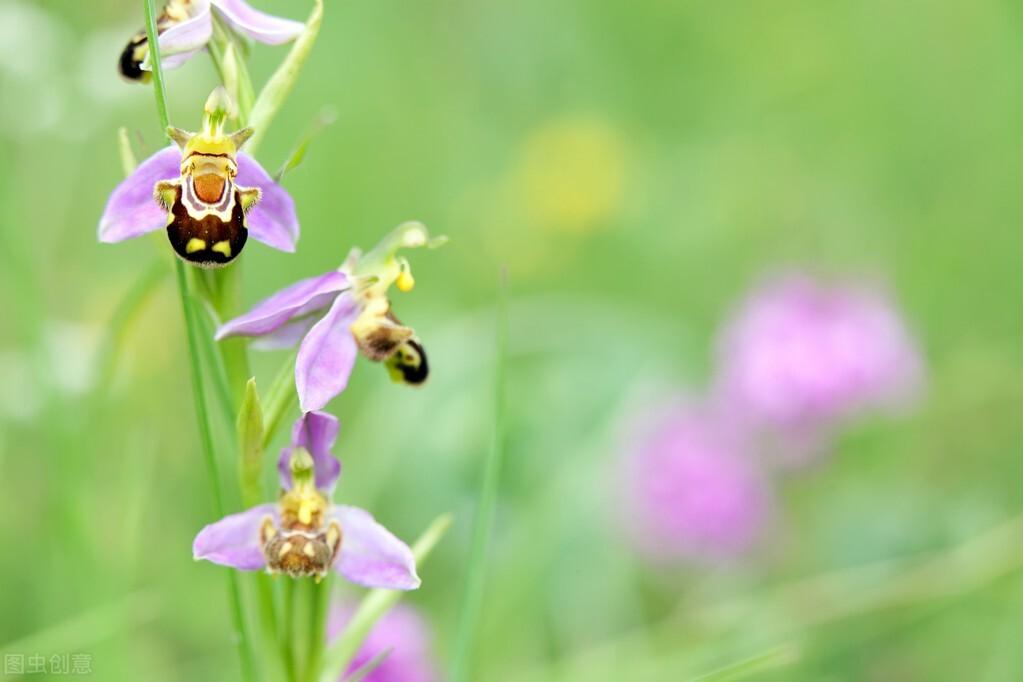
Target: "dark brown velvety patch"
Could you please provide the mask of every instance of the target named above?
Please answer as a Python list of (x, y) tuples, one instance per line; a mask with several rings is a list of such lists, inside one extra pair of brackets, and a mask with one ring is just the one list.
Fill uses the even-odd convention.
[[(185, 260), (203, 267), (217, 267), (227, 264), (240, 254), (247, 240), (248, 232), (244, 224), (244, 217), (240, 200), (237, 195), (230, 222), (224, 222), (215, 216), (210, 215), (198, 220), (191, 217), (181, 200), (181, 189), (179, 186), (171, 212), (173, 218), (167, 228), (168, 238), (176, 253)], [(187, 247), (191, 239), (198, 239), (205, 242), (205, 248), (188, 254)], [(230, 247), (229, 255), (213, 250), (213, 245), (226, 240)]]

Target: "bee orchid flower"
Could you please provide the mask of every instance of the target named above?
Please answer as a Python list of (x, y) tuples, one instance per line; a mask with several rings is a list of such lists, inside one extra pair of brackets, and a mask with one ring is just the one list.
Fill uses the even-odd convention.
[[(266, 14), (255, 9), (243, 0), (169, 0), (157, 20), (157, 31), (163, 70), (177, 68), (201, 51), (213, 37), (213, 11), (235, 33), (269, 45), (277, 45), (293, 41), (304, 29), (303, 23)], [(122, 76), (129, 80), (147, 82), (150, 76), (148, 40), (145, 32), (141, 31), (132, 38), (121, 53), (118, 67)]]
[(414, 590), (421, 585), (410, 548), (373, 519), (369, 513), (359, 508), (334, 504), (331, 495), (340, 474), (340, 464), (330, 451), (337, 437), (339, 426), (336, 418), (326, 413), (312, 412), (302, 416), (295, 425), (290, 446), (283, 450), (279, 462), (282, 490), (278, 503), (263, 504), (225, 518), (205, 527), (193, 541), (193, 558), (243, 570), (266, 570), (272, 574), (321, 579), (333, 568), (349, 581), (363, 586), (400, 590)]
[(338, 270), (302, 280), (272, 295), (241, 316), (225, 323), (216, 333), (217, 340), (235, 336), (260, 337), (259, 348), (289, 347), (300, 341), (295, 370), (296, 387), (302, 411), (320, 410), (346, 387), (356, 357), (359, 352), (372, 361), (383, 362), (394, 380), (411, 385), (423, 384), (429, 373), (426, 352), (413, 329), (402, 324), (392, 312), (388, 291), (392, 283), (401, 291), (412, 290), (414, 282), (408, 260), (397, 255), (398, 249), (436, 246), (444, 242), (443, 238), (431, 239), (422, 223), (410, 222), (399, 226), (375, 248), (364, 255), (355, 249)]
[(99, 241), (117, 243), (164, 227), (177, 256), (202, 268), (226, 265), (240, 254), (249, 236), (281, 251), (294, 252), (299, 229), (294, 203), (291, 198), (252, 157), (239, 151), (253, 131), (247, 128), (228, 134), (222, 129), (233, 105), (222, 87), (214, 91), (207, 102), (202, 130), (195, 134), (171, 127), (168, 132), (177, 145), (161, 150), (142, 163), (110, 196), (99, 225)]

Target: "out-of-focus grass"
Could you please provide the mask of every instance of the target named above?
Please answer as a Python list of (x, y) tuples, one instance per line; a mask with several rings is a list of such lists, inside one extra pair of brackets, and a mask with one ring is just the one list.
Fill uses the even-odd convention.
[[(414, 325), (430, 351), (434, 376), (421, 392), (392, 386), (380, 368), (362, 362), (335, 408), (343, 421), (341, 500), (365, 505), (406, 539), (439, 513), (454, 510), (456, 527), (423, 570), (424, 588), (410, 597), (435, 623), (439, 656), (452, 649), (479, 466), (488, 444), (493, 286), (498, 263), (508, 263), (517, 296), (511, 303), (507, 457), (473, 679), (596, 679), (608, 670), (586, 664), (627, 641), (629, 679), (668, 679), (720, 670), (783, 646), (796, 646), (800, 656), (772, 674), (778, 679), (1016, 679), (1022, 669), (1020, 580), (1011, 550), (970, 555), (975, 574), (963, 589), (939, 590), (949, 576), (912, 573), (917, 562), (956, 553), (1022, 511), (1023, 361), (1020, 194), (1023, 93), (1014, 83), (1023, 63), (1020, 7), (1004, 0), (919, 2), (777, 0), (736, 3), (611, 2), (417, 3), (328, 3), (322, 32), (302, 79), (259, 152), (268, 167), (277, 168), (327, 104), (338, 114), (284, 181), (298, 203), (304, 234), (294, 257), (253, 244), (245, 254), (245, 296), (249, 303), (296, 278), (324, 271), (405, 219), (417, 218), (452, 240), (444, 249), (412, 256), (418, 288), (394, 299), (397, 314)], [(134, 0), (57, 3), (7, 0), (23, 10), (21, 24), (3, 23), (3, 46), (26, 34), (33, 49), (0, 48), (0, 523), (0, 642), (16, 643), (139, 593), (158, 596), (152, 618), (111, 617), (88, 647), (99, 680), (232, 679), (236, 669), (220, 569), (190, 560), (190, 538), (213, 516), (198, 450), (179, 309), (169, 286), (155, 292), (123, 335), (109, 391), (96, 388), (96, 346), (124, 293), (165, 245), (158, 239), (108, 246), (95, 243), (95, 222), (120, 173), (116, 132), (124, 124), (152, 151), (161, 144), (149, 89), (117, 83), (113, 68), (121, 42), (142, 25)], [(922, 410), (901, 420), (867, 422), (844, 436), (826, 467), (781, 484), (781, 524), (766, 554), (735, 572), (649, 571), (633, 560), (616, 524), (614, 463), (622, 444), (621, 418), (655, 385), (704, 386), (713, 331), (730, 304), (763, 270), (788, 264), (879, 275), (891, 281), (926, 348), (930, 384)], [(804, 620), (826, 602), (812, 594), (795, 606), (770, 596), (816, 576), (840, 576), (852, 602), (916, 576), (921, 596), (823, 622)], [(172, 120), (188, 128), (213, 84), (212, 69), (199, 59), (167, 76)], [(250, 70), (259, 83), (284, 51), (256, 45)], [(300, 19), (309, 11), (304, 3), (259, 0), (259, 7)], [(256, 357), (259, 385), (270, 386), (279, 357)], [(867, 589), (855, 578), (879, 563), (896, 567)], [(750, 615), (737, 624), (702, 617), (725, 607)]]

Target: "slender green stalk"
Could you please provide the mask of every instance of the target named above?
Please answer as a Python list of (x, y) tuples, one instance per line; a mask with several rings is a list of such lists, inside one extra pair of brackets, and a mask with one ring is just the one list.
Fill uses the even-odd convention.
[[(200, 341), (193, 307), (189, 293), (184, 266), (180, 260), (175, 260), (176, 278), (185, 322), (195, 407), (201, 442), (211, 487), (215, 511), (218, 517), (224, 516), (225, 509), (211, 430), (209, 423), (200, 357)], [(146, 29), (152, 67), (156, 104), (161, 124), (165, 132), (170, 125), (166, 102), (166, 92), (160, 55), (153, 0), (142, 0), (146, 21)], [(255, 680), (255, 667), (249, 642), (237, 575), (232, 571), (228, 571), (228, 590), (243, 676), (245, 680)]]
[(167, 98), (156, 24), (156, 16), (153, 6), (152, 0), (143, 0), (143, 5), (146, 22), (146, 32), (149, 49), (153, 84), (157, 110), (164, 134), (169, 126), (169, 116), (166, 103)]
[(130, 175), (135, 169), (137, 165), (137, 161), (130, 141), (127, 129), (121, 126), (118, 131), (118, 145), (123, 172), (126, 177)]
[[(195, 319), (195, 313), (187, 286), (183, 262), (176, 260), (176, 272), (178, 285), (187, 331), (192, 382), (195, 406), (206, 467), (211, 486), (216, 517), (223, 517), (225, 513), (223, 494), (212, 435), (208, 419), (208, 413), (200, 363), (199, 341)], [(255, 679), (255, 667), (252, 656), (242, 604), (240, 589), (237, 576), (233, 569), (226, 572), (234, 626), (237, 636), (237, 641), (244, 679), (249, 680)]]
[(322, 663), (323, 654), (326, 642), (326, 626), (327, 614), (332, 585), (330, 574), (322, 582), (316, 583), (308, 580), (309, 612), (309, 623), (307, 647), (307, 653), (304, 678), (306, 682), (316, 682)]
[(282, 657), (289, 682), (294, 682), (298, 679), (295, 655), (295, 602), (296, 580), (291, 578), (286, 578), (284, 583), (283, 616), (283, 622), (280, 631), (281, 637)]
[[(223, 356), (211, 343), (201, 343), (200, 348), (205, 362), (211, 373), (213, 390), (225, 419), (229, 423), (235, 419), (235, 401), (227, 374)], [(201, 338), (206, 339), (212, 338), (213, 332), (208, 315), (204, 313), (200, 307), (197, 311), (196, 318)]]
[(98, 363), (100, 367), (98, 387), (102, 393), (108, 389), (116, 370), (116, 362), (120, 354), (120, 349), (130, 324), (149, 298), (168, 274), (166, 263), (162, 259), (156, 261), (141, 274), (117, 305), (106, 327), (106, 338), (102, 346), (102, 356)]
[(343, 682), (360, 682), (370, 675), (376, 668), (380, 666), (393, 651), (393, 647), (387, 647), (362, 666), (353, 672), (351, 676), (345, 678)]
[(501, 274), (498, 294), (494, 397), (494, 422), (491, 448), (485, 463), (481, 481), (480, 496), (473, 523), (470, 557), (463, 595), (459, 624), (451, 664), (450, 681), (461, 682), (467, 678), (471, 653), (485, 594), (485, 577), (489, 551), (491, 530), (497, 502), (500, 472), (504, 451), (504, 429), (508, 323), (507, 280), (506, 273)]
[(143, 626), (155, 620), (160, 616), (161, 604), (158, 595), (147, 591), (138, 591), (84, 612), (21, 638), (0, 645), (0, 656), (38, 651), (75, 651), (90, 650), (99, 643), (135, 628)]
[(264, 428), (262, 445), (264, 449), (268, 447), (276, 433), (284, 416), (297, 400), (297, 395), (293, 383), (294, 368), (298, 351), (294, 351), (281, 366), (267, 394), (266, 405), (264, 412)]
[[(372, 590), (363, 598), (344, 631), (337, 640), (333, 642), (326, 652), (323, 669), (318, 682), (336, 682), (347, 668), (375, 623), (391, 608), (396, 604), (404, 593), (400, 591), (376, 588)], [(429, 555), (451, 525), (451, 514), (444, 514), (433, 521), (411, 547), (412, 553), (418, 567)]]
[(690, 679), (693, 682), (729, 682), (762, 674), (768, 671), (783, 667), (791, 666), (799, 660), (800, 654), (799, 647), (791, 642), (773, 647), (765, 651)]
[(315, 5), (306, 23), (306, 27), (302, 34), (298, 37), (284, 61), (266, 83), (257, 98), (253, 106), (249, 123), (255, 130), (247, 145), (248, 152), (254, 155), (265, 134), (270, 123), (289, 94), (299, 74), (318, 35), (323, 15), (323, 0), (315, 0)]
[(213, 37), (208, 46), (208, 51), (222, 82), (234, 100), (238, 108), (239, 123), (241, 127), (247, 126), (255, 98), (254, 90), (240, 46), (234, 33), (224, 25), (215, 11), (212, 16), (213, 30)]

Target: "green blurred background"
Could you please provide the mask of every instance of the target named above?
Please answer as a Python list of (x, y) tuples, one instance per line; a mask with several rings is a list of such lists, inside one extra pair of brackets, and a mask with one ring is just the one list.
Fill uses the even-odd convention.
[[(360, 361), (348, 391), (331, 406), (342, 421), (340, 498), (368, 507), (402, 538), (412, 539), (442, 511), (457, 515), (452, 531), (422, 570), (423, 588), (408, 599), (429, 614), (442, 666), (454, 639), (481, 463), (491, 440), (496, 273), (507, 265), (511, 281), (509, 433), (485, 608), (474, 654), (473, 680), (683, 680), (750, 658), (772, 664), (754, 676), (783, 680), (1015, 680), (1023, 677), (1023, 487), (1023, 364), (1020, 261), (1023, 160), (1023, 8), (1005, 0), (857, 0), (424, 2), (328, 0), (322, 33), (300, 81), (259, 153), (272, 170), (326, 107), (337, 116), (286, 180), (304, 227), (297, 255), (283, 255), (253, 242), (242, 261), (248, 304), (295, 279), (336, 267), (353, 244), (368, 247), (397, 223), (414, 218), (452, 239), (442, 250), (411, 254), (418, 287), (394, 301), (399, 315), (416, 327), (431, 354), (433, 379), (419, 392), (392, 385), (379, 367)], [(167, 277), (118, 337), (110, 386), (99, 381), (117, 303), (166, 251), (145, 239), (113, 246), (97, 244), (94, 230), (107, 195), (121, 177), (115, 131), (125, 125), (152, 151), (161, 143), (151, 89), (120, 82), (113, 67), (124, 43), (143, 23), (135, 0), (0, 0), (0, 623), (0, 651), (34, 653), (90, 652), (97, 680), (234, 680), (237, 675), (221, 568), (191, 561), (190, 540), (213, 516), (195, 427), (180, 309)], [(767, 550), (734, 570), (651, 570), (634, 560), (615, 520), (615, 467), (629, 415), (655, 387), (699, 391), (706, 385), (714, 331), (735, 301), (765, 271), (788, 265), (889, 280), (925, 348), (929, 390), (920, 410), (902, 420), (869, 420), (844, 435), (826, 466), (780, 483), (779, 523)], [(172, 122), (192, 129), (215, 77), (206, 58), (168, 74)], [(250, 65), (258, 88), (285, 51), (257, 45)], [(303, 20), (311, 2), (259, 0), (259, 8)], [(267, 387), (281, 356), (257, 356), (256, 378)]]

